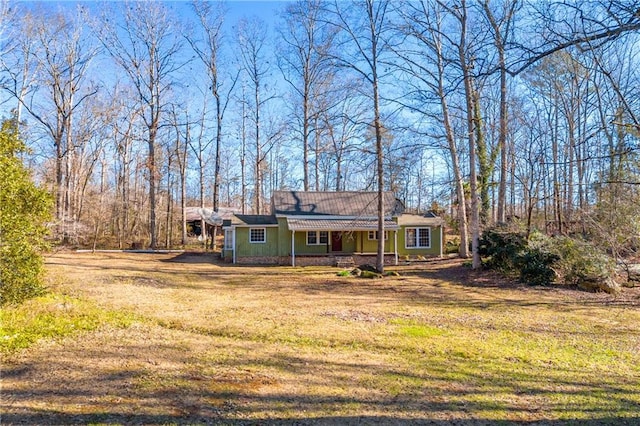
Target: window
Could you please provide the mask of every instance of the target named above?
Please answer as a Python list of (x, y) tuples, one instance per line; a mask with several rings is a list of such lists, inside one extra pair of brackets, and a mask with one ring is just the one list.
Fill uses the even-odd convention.
[(430, 228), (406, 228), (405, 233), (405, 248), (431, 248), (430, 239)]
[[(368, 231), (368, 239), (371, 240), (378, 240), (378, 231)], [(385, 231), (385, 240), (388, 240), (388, 231)]]
[(323, 245), (328, 244), (328, 231), (307, 231), (307, 245)]
[(226, 231), (225, 229), (224, 240), (224, 249), (227, 250), (233, 250), (233, 230), (229, 229), (227, 229)]
[(250, 243), (265, 243), (266, 241), (266, 228), (250, 228)]

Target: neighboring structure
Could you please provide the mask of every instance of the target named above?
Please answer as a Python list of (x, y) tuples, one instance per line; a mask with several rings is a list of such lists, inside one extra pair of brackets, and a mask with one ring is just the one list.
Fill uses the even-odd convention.
[[(225, 260), (235, 263), (254, 264), (274, 264), (298, 266), (317, 265), (338, 265), (346, 258), (357, 264), (370, 263), (375, 264), (378, 237), (377, 192), (319, 192), (277, 191), (272, 194), (271, 215), (235, 215), (229, 220), (224, 221), (224, 245), (222, 254)], [(385, 264), (398, 264), (399, 257), (442, 256), (443, 222), (440, 217), (403, 214), (404, 205), (387, 191), (384, 195), (385, 225)]]
[(212, 208), (186, 207), (185, 210), (185, 221), (187, 224), (189, 235), (191, 237), (199, 237), (202, 233), (202, 223), (203, 221), (208, 228), (204, 235), (211, 235), (214, 226), (221, 227), (224, 220), (230, 220), (234, 214), (240, 211), (238, 208), (228, 207), (219, 207), (218, 212), (214, 212)]

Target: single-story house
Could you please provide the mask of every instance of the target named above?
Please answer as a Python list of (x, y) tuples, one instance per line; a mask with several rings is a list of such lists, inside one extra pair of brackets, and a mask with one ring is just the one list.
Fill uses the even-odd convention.
[[(237, 214), (223, 223), (224, 237), (223, 258), (229, 262), (248, 264), (274, 264), (298, 266), (317, 265), (338, 265), (347, 258), (357, 264), (375, 264), (378, 236), (378, 221), (377, 217), (378, 199), (377, 192), (323, 192), (277, 191), (272, 194), (270, 215), (245, 215)], [(432, 215), (424, 216), (404, 213), (404, 205), (390, 192), (385, 192), (383, 203), (385, 215), (385, 264), (398, 264), (399, 258), (423, 256), (443, 256), (443, 219)]]

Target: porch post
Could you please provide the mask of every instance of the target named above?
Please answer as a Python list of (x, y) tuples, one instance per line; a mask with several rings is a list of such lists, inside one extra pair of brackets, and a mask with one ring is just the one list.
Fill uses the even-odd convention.
[(440, 243), (439, 254), (442, 259), (443, 256), (443, 248), (444, 244), (443, 237), (443, 226), (441, 223), (440, 228)]
[(237, 250), (236, 243), (236, 230), (235, 225), (232, 229), (232, 246), (233, 250), (232, 255), (232, 263), (235, 264), (236, 262), (236, 254)]
[(397, 267), (398, 263), (398, 258), (397, 239), (397, 230), (394, 230), (394, 244), (395, 260), (395, 264)]
[(292, 230), (291, 250), (291, 266), (295, 267), (295, 230)]

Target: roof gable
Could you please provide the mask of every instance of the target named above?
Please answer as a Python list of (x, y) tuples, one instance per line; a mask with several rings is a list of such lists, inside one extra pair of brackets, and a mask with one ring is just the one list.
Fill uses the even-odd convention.
[[(295, 216), (335, 216), (358, 217), (377, 217), (378, 198), (377, 192), (352, 191), (330, 192), (279, 191), (275, 191), (272, 195), (272, 213), (276, 215)], [(383, 192), (385, 216), (390, 217), (396, 216), (404, 210), (402, 203), (396, 199), (392, 192)]]

